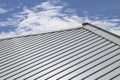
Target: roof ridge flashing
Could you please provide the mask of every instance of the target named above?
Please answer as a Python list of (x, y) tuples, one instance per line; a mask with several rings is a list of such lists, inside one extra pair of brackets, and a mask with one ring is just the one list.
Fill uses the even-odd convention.
[(96, 26), (89, 23), (83, 23), (82, 25), (84, 28), (89, 30), (96, 34), (101, 36), (104, 37), (104, 38), (109, 40), (113, 42), (118, 45), (120, 45), (120, 36), (117, 35), (102, 28)]
[(86, 22), (87, 23), (83, 23), (82, 26), (84, 27), (88, 25), (96, 28), (106, 32), (110, 34), (119, 38), (120, 38), (120, 36), (108, 31), (104, 29), (94, 25)]

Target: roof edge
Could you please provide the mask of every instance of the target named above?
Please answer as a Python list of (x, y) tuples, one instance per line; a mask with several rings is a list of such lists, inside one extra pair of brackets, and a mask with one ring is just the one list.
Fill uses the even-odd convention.
[(45, 34), (58, 32), (67, 31), (75, 29), (78, 29), (82, 27), (83, 26), (75, 28), (71, 28), (60, 30), (52, 31), (40, 33), (32, 34), (25, 35), (12, 37), (4, 38), (0, 39), (0, 41), (13, 39), (16, 38), (27, 37), (31, 36), (44, 35)]
[[(66, 30), (53, 31), (42, 33), (32, 34), (20, 36), (13, 37), (0, 39), (0, 41), (13, 39), (16, 38), (26, 37), (33, 36), (46, 34), (51, 33), (59, 32), (63, 31), (67, 31), (75, 29), (77, 29), (81, 28), (81, 26), (77, 28), (64, 29)], [(101, 28), (87, 22), (86, 23), (82, 23), (82, 27), (86, 28), (84, 27), (87, 26), (92, 26), (92, 27), (102, 31), (116, 37), (119, 38), (120, 41), (120, 36), (117, 35), (113, 33)], [(91, 29), (91, 31), (92, 31), (92, 30)], [(98, 33), (98, 35), (99, 35), (99, 34)], [(119, 43), (119, 45), (120, 45), (120, 44)]]
[(110, 34), (119, 38), (120, 38), (120, 36), (117, 35), (104, 29), (94, 25), (86, 22), (87, 23), (83, 23), (82, 26), (90, 25), (91, 26), (98, 29)]
[(109, 40), (114, 43), (120, 46), (120, 36), (117, 35), (102, 28), (96, 26), (89, 23), (83, 23), (82, 26), (86, 29), (87, 29), (92, 32), (100, 36), (104, 37), (104, 38)]

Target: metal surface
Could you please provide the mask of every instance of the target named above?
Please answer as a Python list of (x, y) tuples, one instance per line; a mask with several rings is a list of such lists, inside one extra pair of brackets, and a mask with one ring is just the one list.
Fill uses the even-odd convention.
[(87, 28), (83, 27), (80, 28), (62, 31), (47, 33), (49, 34), (42, 34), (38, 35), (30, 36), (1, 40), (0, 43), (0, 80), (110, 80), (119, 80), (120, 78), (120, 46), (114, 41), (109, 40), (102, 36), (97, 34), (93, 31)]

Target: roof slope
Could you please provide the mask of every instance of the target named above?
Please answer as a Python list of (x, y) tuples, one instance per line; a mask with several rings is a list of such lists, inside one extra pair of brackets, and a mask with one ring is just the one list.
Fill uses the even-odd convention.
[(120, 78), (120, 37), (116, 36), (115, 35), (98, 28), (90, 24), (86, 23), (82, 27), (74, 29), (67, 30), (42, 34), (30, 36), (14, 38), (2, 40), (0, 42), (0, 80), (4, 80), (2, 79), (9, 80), (51, 80), (102, 80), (109, 80), (107, 79), (114, 80), (119, 80)]

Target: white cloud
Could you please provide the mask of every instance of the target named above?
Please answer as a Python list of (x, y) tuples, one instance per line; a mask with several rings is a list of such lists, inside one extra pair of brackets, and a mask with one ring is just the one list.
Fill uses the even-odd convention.
[(69, 8), (64, 11), (66, 12), (75, 13), (76, 10), (75, 9), (71, 9)]
[(64, 7), (62, 6), (57, 6), (53, 5), (50, 1), (48, 2), (44, 2), (41, 4), (36, 6), (34, 9), (39, 8), (43, 9), (44, 10), (49, 10), (58, 9), (62, 9)]
[[(50, 0), (46, 2), (44, 2), (42, 3), (30, 8), (24, 7), (22, 12), (20, 12), (15, 14), (14, 13), (12, 18), (8, 18), (7, 21), (3, 22), (0, 22), (0, 27), (1, 25), (3, 26), (7, 26), (11, 25), (16, 27), (16, 26), (18, 27), (14, 30), (16, 31), (11, 31), (7, 33), (3, 32), (0, 34), (0, 38), (10, 37), (17, 36), (32, 34), (47, 32), (52, 31), (61, 30), (65, 29), (78, 27), (81, 26), (81, 23), (86, 22), (88, 22), (104, 28), (109, 30), (115, 32), (115, 30), (111, 30), (111, 27), (117, 27), (118, 25), (119, 24), (115, 21), (119, 21), (119, 19), (103, 20), (99, 20), (98, 21), (96, 16), (95, 18), (96, 20), (92, 20), (87, 17), (83, 17), (79, 16), (76, 14), (74, 9), (67, 9), (65, 10), (64, 8), (66, 4), (62, 4), (58, 5), (56, 4), (59, 3), (59, 0)], [(71, 12), (73, 14), (68, 14)], [(64, 9), (65, 13), (63, 11)], [(119, 30), (118, 33), (119, 35)]]
[(0, 8), (0, 14), (8, 12), (6, 11), (8, 10), (1, 8)]
[(112, 22), (120, 22), (120, 19), (111, 19)]
[(0, 39), (7, 38), (9, 38), (13, 36), (16, 36), (16, 33), (11, 31), (12, 32), (2, 32), (0, 35)]
[(7, 17), (7, 21), (0, 22), (0, 27), (4, 27), (12, 25), (13, 27), (17, 27), (20, 20), (20, 19), (8, 18)]

